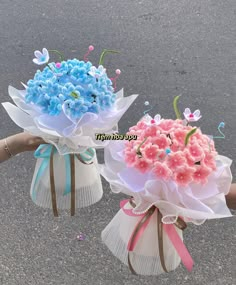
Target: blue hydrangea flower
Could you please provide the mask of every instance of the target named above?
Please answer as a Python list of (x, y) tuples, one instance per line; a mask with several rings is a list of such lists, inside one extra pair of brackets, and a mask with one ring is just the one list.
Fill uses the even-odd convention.
[(86, 62), (75, 59), (71, 59), (66, 61), (62, 61), (59, 65), (54, 63), (50, 63), (50, 67), (46, 67), (41, 71), (37, 71), (33, 79), (30, 79), (27, 84), (27, 93), (25, 98), (27, 103), (32, 103), (40, 106), (43, 112), (53, 116), (59, 115), (64, 110), (68, 116), (74, 119), (80, 118), (85, 112), (97, 113), (101, 110), (108, 110), (114, 104), (116, 97), (112, 86), (112, 82), (108, 77), (103, 66), (100, 66), (96, 69), (90, 61)]

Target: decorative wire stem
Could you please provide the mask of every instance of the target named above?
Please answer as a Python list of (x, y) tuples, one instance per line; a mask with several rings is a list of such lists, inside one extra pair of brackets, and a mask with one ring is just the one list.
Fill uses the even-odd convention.
[(88, 50), (86, 54), (84, 56), (84, 61), (87, 62), (88, 60), (88, 55), (90, 54), (90, 50)]
[(146, 115), (146, 113), (152, 110), (156, 105), (154, 106), (149, 109), (144, 111), (143, 114)]
[(208, 142), (209, 152), (210, 154), (212, 150), (211, 149), (211, 144), (210, 146), (211, 139), (209, 138)]
[(48, 63), (47, 64), (47, 65), (52, 72), (54, 73), (56, 71), (52, 69)]
[(106, 53), (121, 53), (119, 51), (111, 50), (104, 49), (100, 57), (99, 61), (99, 65), (103, 65), (104, 61), (104, 56), (105, 58)]
[(59, 55), (60, 59), (60, 61), (63, 61), (64, 59), (64, 57), (62, 53), (57, 50), (48, 50), (49, 52), (53, 52)]
[(213, 139), (225, 139), (225, 135), (224, 134), (221, 130), (221, 128), (224, 128), (224, 122), (221, 122), (218, 126), (218, 132), (222, 135), (220, 136), (213, 136)]
[(137, 155), (142, 157), (142, 155), (140, 149), (142, 145), (146, 142), (147, 138), (147, 136), (141, 143), (138, 147), (136, 153), (139, 154)]

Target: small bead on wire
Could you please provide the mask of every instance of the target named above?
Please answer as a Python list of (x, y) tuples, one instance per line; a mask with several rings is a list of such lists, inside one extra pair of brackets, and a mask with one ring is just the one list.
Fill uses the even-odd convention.
[(87, 62), (88, 60), (88, 56), (91, 52), (92, 51), (94, 50), (94, 46), (92, 45), (91, 44), (88, 48), (88, 50), (86, 54), (84, 56), (84, 61)]
[(121, 73), (121, 72), (118, 68), (116, 71), (116, 76), (113, 78), (111, 78), (111, 82), (112, 80), (114, 85), (114, 90), (116, 90), (116, 81)]

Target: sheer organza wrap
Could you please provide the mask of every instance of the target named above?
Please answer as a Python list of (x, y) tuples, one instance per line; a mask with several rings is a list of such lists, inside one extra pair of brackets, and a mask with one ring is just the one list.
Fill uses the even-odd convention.
[(146, 212), (153, 204), (160, 209), (163, 217), (162, 220), (165, 223), (175, 223), (178, 217), (183, 217), (185, 222), (191, 222), (197, 225), (201, 224), (208, 219), (222, 218), (232, 216), (225, 202), (225, 196), (229, 191), (232, 180), (232, 176), (230, 168), (232, 161), (228, 158), (224, 156), (216, 156), (217, 169), (211, 173), (208, 178), (208, 182), (204, 185), (192, 183), (185, 187), (179, 185), (173, 181), (166, 181), (153, 176), (151, 172), (143, 174), (133, 168), (127, 167), (123, 158), (124, 141), (112, 141), (105, 150), (105, 164), (99, 166), (101, 175), (109, 182), (113, 192), (117, 193), (121, 192), (135, 198), (136, 204), (134, 212), (138, 214)]
[(67, 116), (63, 110), (58, 116), (51, 116), (47, 114), (43, 114), (37, 105), (31, 104), (26, 104), (25, 101), (26, 90), (18, 90), (9, 85), (9, 94), (16, 105), (16, 106), (8, 102), (2, 103), (3, 106), (13, 121), (20, 127), (34, 135), (40, 136), (47, 142), (54, 145), (58, 149), (59, 154), (63, 155), (69, 153), (80, 153), (85, 151), (89, 147), (102, 148), (108, 144), (108, 141), (104, 141), (96, 140), (95, 134), (100, 133), (105, 133), (107, 134), (117, 132), (117, 124), (120, 119), (137, 97), (139, 95), (132, 95), (124, 98), (123, 89), (116, 93), (116, 100), (113, 106), (108, 110), (99, 112), (98, 114), (90, 113), (86, 113), (79, 119), (73, 120)]

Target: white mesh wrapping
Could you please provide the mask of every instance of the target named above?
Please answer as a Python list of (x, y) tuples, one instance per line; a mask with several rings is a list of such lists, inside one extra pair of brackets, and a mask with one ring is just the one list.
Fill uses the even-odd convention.
[[(137, 274), (146, 275), (158, 275), (164, 272), (160, 261), (158, 241), (157, 218), (156, 210), (155, 212), (151, 217), (150, 222), (135, 246), (134, 251), (130, 252), (130, 260), (133, 268)], [(127, 246), (134, 229), (141, 218), (137, 216), (129, 216), (125, 214), (123, 210), (120, 210), (102, 232), (102, 240), (115, 256), (121, 260), (124, 264), (128, 265), (128, 253)], [(168, 271), (171, 271), (177, 268), (180, 263), (180, 258), (164, 230), (163, 231), (163, 243), (165, 264)], [(176, 228), (176, 230), (181, 239), (183, 240), (182, 230)]]
[[(103, 193), (100, 175), (97, 170), (97, 158), (95, 153), (93, 160), (93, 164), (88, 165), (82, 164), (75, 156), (75, 200), (75, 204), (76, 208), (80, 208), (88, 206), (93, 204), (99, 201), (102, 197)], [(53, 158), (54, 164), (54, 172), (55, 184), (57, 207), (60, 209), (71, 209), (71, 193), (64, 195), (66, 181), (65, 160), (63, 156), (61, 156), (57, 153), (55, 153)], [(34, 189), (34, 195), (33, 192), (33, 188), (35, 181), (37, 173), (41, 164), (42, 160), (41, 158), (37, 159), (37, 160), (30, 191), (33, 202), (39, 206), (46, 208), (52, 208), (51, 195), (50, 181), (49, 170), (49, 166), (46, 170)]]

